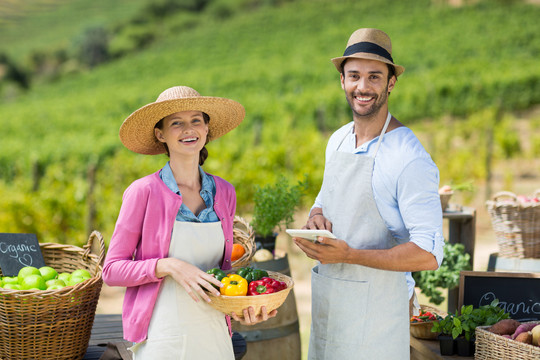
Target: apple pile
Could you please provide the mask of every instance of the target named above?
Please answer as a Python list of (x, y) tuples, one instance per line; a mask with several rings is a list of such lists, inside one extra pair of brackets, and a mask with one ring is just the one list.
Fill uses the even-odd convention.
[(84, 269), (77, 269), (70, 273), (68, 272), (63, 272), (59, 274), (53, 267), (45, 266), (38, 268), (30, 266), (27, 266), (20, 269), (17, 276), (10, 277), (8, 276), (0, 277), (0, 288), (16, 290), (51, 290), (60, 289), (67, 286), (72, 286), (82, 282), (92, 277), (88, 270)]
[(518, 195), (517, 198), (521, 203), (536, 203), (540, 202), (540, 199), (537, 197), (530, 197), (523, 195)]

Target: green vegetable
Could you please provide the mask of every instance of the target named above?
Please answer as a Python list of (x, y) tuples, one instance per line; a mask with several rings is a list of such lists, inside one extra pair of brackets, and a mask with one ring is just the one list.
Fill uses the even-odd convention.
[(459, 336), (463, 336), (468, 340), (472, 339), (475, 334), (475, 330), (477, 326), (489, 326), (494, 324), (503, 319), (509, 319), (509, 314), (505, 313), (504, 309), (498, 306), (499, 300), (495, 298), (489, 305), (485, 305), (475, 308), (471, 305), (461, 307), (461, 311), (460, 315), (454, 314), (449, 314), (443, 319), (438, 322), (434, 322), (431, 332), (442, 332), (443, 334), (450, 335), (455, 339)]
[(264, 187), (258, 187), (254, 195), (254, 209), (252, 225), (255, 232), (262, 237), (272, 235), (275, 229), (282, 224), (288, 225), (294, 221), (293, 217), (303, 195), (307, 188), (307, 181), (301, 182), (294, 186), (290, 186), (288, 181), (282, 174), (274, 185), (268, 185)]
[(413, 275), (416, 285), (421, 291), (425, 295), (429, 298), (431, 302), (438, 305), (442, 303), (444, 299), (440, 290), (441, 288), (450, 289), (456, 288), (459, 284), (460, 276), (460, 271), (471, 270), (470, 255), (466, 253), (464, 245), (459, 243), (453, 244), (446, 243), (444, 247), (444, 258), (439, 269), (435, 270), (427, 271), (414, 272)]
[(236, 273), (247, 280), (248, 282), (249, 283), (253, 281), (257, 281), (263, 277), (267, 277), (268, 273), (264, 270), (260, 269), (255, 269), (250, 267), (246, 267), (244, 268), (240, 268)]
[(214, 268), (209, 270), (206, 273), (214, 275), (215, 278), (220, 281), (227, 275), (224, 271), (218, 268)]
[[(207, 273), (213, 275), (214, 275), (215, 278), (220, 281), (225, 277), (228, 275), (222, 270), (218, 268), (213, 268), (209, 270), (208, 269)], [(221, 289), (217, 286), (213, 284), (212, 284), (216, 289), (220, 290)]]

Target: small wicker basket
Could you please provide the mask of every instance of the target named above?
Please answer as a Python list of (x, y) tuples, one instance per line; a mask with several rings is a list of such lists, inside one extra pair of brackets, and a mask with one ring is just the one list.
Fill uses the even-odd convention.
[[(495, 359), (500, 360), (536, 360), (540, 359), (540, 347), (515, 341), (493, 333), (487, 330), (490, 326), (480, 326), (475, 329), (476, 337), (476, 343), (475, 360), (491, 360)], [(540, 322), (536, 321), (532, 323), (540, 324)]]
[[(486, 202), (487, 210), (490, 215), (493, 227), (499, 247), (499, 257), (516, 258), (540, 258), (540, 202), (530, 202), (526, 203), (520, 202), (515, 194), (511, 192), (503, 191), (495, 194), (492, 199)], [(535, 192), (534, 196), (539, 196), (540, 189)]]
[[(87, 245), (81, 248), (75, 246), (41, 242), (40, 246), (46, 265), (54, 267), (58, 272), (71, 272), (77, 269), (87, 269), (94, 277), (81, 283), (56, 290), (16, 290), (0, 289), (0, 359), (35, 360), (78, 360), (84, 357), (89, 341), (97, 304), (102, 286), (102, 263), (104, 259), (105, 249), (103, 238), (99, 232), (95, 231), (90, 235)], [(100, 256), (90, 253), (94, 241), (99, 241)]]
[[(413, 337), (421, 339), (436, 339), (439, 333), (435, 332), (431, 332), (434, 323), (439, 321), (437, 320), (435, 321), (430, 321), (415, 323), (410, 322), (410, 332)], [(421, 305), (421, 309), (443, 317), (443, 318), (447, 316), (447, 313), (443, 311), (433, 307), (425, 305)]]
[(235, 215), (233, 226), (233, 243), (237, 243), (242, 245), (245, 251), (244, 255), (240, 258), (232, 263), (232, 267), (244, 267), (250, 264), (256, 250), (254, 238), (254, 231), (247, 221), (241, 217)]
[(453, 190), (452, 192), (448, 192), (440, 194), (441, 205), (443, 212), (448, 208), (449, 202), (450, 199), (453, 194)]
[(258, 316), (261, 312), (261, 306), (266, 306), (267, 311), (268, 313), (275, 309), (279, 308), (285, 301), (294, 284), (292, 278), (286, 275), (277, 272), (269, 271), (268, 272), (269, 277), (286, 283), (288, 288), (275, 293), (252, 296), (226, 296), (222, 295), (217, 297), (208, 292), (211, 301), (209, 305), (227, 315), (231, 315), (233, 311), (237, 316), (242, 317), (243, 309), (252, 306)]

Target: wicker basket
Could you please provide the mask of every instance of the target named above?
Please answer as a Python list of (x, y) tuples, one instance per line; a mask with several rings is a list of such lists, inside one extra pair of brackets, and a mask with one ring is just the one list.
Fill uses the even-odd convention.
[(443, 212), (448, 208), (449, 202), (450, 199), (453, 194), (453, 192), (445, 192), (447, 193), (438, 194), (440, 195), (441, 205)]
[[(493, 199), (486, 202), (487, 210), (490, 215), (493, 228), (495, 232), (499, 248), (499, 257), (520, 258), (540, 258), (540, 203), (536, 202), (523, 203), (519, 201), (514, 193), (504, 191), (494, 194)], [(538, 196), (540, 189), (536, 191), (534, 196)]]
[(269, 271), (268, 272), (269, 277), (286, 283), (288, 288), (275, 293), (252, 296), (221, 296), (217, 297), (208, 292), (208, 294), (211, 299), (210, 305), (223, 313), (229, 315), (233, 312), (240, 317), (242, 317), (242, 310), (250, 306), (254, 307), (257, 316), (261, 313), (261, 306), (266, 306), (267, 312), (271, 312), (273, 310), (278, 308), (283, 304), (294, 285), (292, 278), (286, 275), (277, 272)]
[[(418, 323), (410, 323), (410, 332), (413, 337), (421, 339), (436, 339), (439, 333), (435, 332), (431, 332), (431, 327), (432, 329), (434, 323), (439, 321), (437, 320), (435, 321), (430, 321)], [(421, 310), (432, 312), (430, 313), (436, 314), (444, 318), (447, 316), (447, 313), (443, 311), (433, 307), (425, 305), (421, 305)]]
[(255, 236), (252, 228), (246, 220), (239, 216), (235, 216), (233, 226), (233, 242), (240, 244), (244, 247), (245, 251), (244, 255), (240, 258), (232, 263), (232, 267), (244, 267), (249, 265), (254, 254), (256, 249), (254, 239)]
[[(87, 269), (94, 277), (81, 283), (56, 290), (16, 290), (0, 289), (0, 359), (35, 360), (82, 359), (87, 349), (102, 284), (101, 273), (105, 250), (103, 238), (99, 232), (93, 231), (83, 249), (75, 246), (41, 242), (40, 246), (46, 265), (54, 267), (58, 272), (71, 272), (77, 269)], [(100, 256), (90, 253), (94, 241), (99, 241)]]
[[(500, 335), (495, 334), (487, 330), (488, 326), (480, 326), (476, 328), (476, 345), (475, 360), (490, 360), (494, 359), (503, 360), (536, 360), (540, 359), (540, 347), (527, 344), (506, 338)], [(540, 324), (540, 322), (535, 321), (534, 323)]]

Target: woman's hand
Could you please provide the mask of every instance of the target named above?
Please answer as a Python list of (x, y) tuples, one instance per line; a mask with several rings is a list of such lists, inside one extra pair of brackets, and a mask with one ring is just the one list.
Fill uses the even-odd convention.
[(254, 308), (251, 306), (243, 310), (243, 318), (238, 317), (234, 312), (230, 315), (233, 319), (239, 322), (243, 325), (254, 325), (260, 322), (266, 321), (271, 318), (275, 317), (277, 314), (277, 310), (274, 310), (268, 314), (265, 306), (261, 306), (261, 314), (256, 317)]
[(180, 285), (185, 289), (188, 294), (192, 297), (194, 301), (199, 302), (199, 297), (207, 302), (211, 301), (204, 289), (210, 292), (216, 296), (220, 296), (220, 292), (211, 285), (213, 284), (219, 287), (224, 285), (212, 275), (205, 272), (193, 265), (184, 261), (174, 258), (165, 258), (158, 260), (155, 271), (156, 276), (159, 278), (166, 276), (170, 276)]

